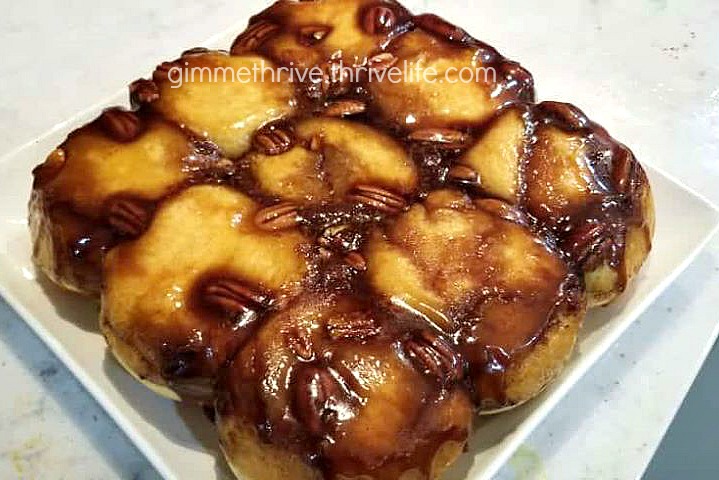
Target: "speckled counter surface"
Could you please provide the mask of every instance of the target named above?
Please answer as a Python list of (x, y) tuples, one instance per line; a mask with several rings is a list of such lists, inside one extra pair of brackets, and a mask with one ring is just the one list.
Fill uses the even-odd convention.
[[(536, 77), (540, 98), (571, 100), (631, 146), (639, 158), (660, 167), (719, 204), (719, 4), (712, 1), (637, 0), (633, 2), (598, 0), (541, 2), (431, 1), (405, 1), (413, 10), (433, 10), (462, 25), (473, 25), (472, 32), (530, 68)], [(566, 397), (499, 475), (501, 479), (524, 478), (636, 478), (645, 470), (714, 340), (719, 319), (719, 238), (708, 249)], [(4, 2), (0, 19), (0, 45), (4, 45), (0, 73), (0, 153), (13, 149), (149, 71), (154, 64), (200, 42), (263, 5), (262, 1), (210, 0), (203, 2), (160, 0), (148, 5), (85, 1), (59, 2), (41, 0), (34, 2)], [(158, 478), (156, 473), (76, 381), (8, 307), (0, 301), (0, 371), (3, 392), (0, 396), (0, 478), (45, 479), (76, 478)], [(667, 458), (676, 458), (676, 445), (692, 442), (691, 430), (659, 450)], [(719, 375), (702, 374), (702, 392), (719, 391)], [(706, 422), (719, 432), (717, 410), (706, 412)], [(651, 478), (671, 478), (658, 461)], [(706, 473), (719, 468), (719, 450), (712, 465), (704, 465)], [(719, 445), (719, 433), (701, 442)], [(702, 403), (689, 401), (686, 408)], [(692, 411), (694, 420), (703, 413)]]

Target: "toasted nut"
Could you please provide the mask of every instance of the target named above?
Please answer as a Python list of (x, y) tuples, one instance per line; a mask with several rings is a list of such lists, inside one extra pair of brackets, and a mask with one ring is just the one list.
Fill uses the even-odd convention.
[(116, 107), (105, 110), (99, 118), (99, 122), (104, 131), (113, 139), (119, 142), (129, 142), (134, 140), (138, 137), (142, 130), (142, 123), (140, 119), (135, 113)]
[(148, 104), (160, 99), (159, 89), (157, 85), (154, 81), (145, 79), (138, 79), (129, 86), (131, 102), (134, 108), (138, 108), (143, 104)]
[(271, 123), (259, 129), (254, 138), (254, 144), (256, 149), (267, 155), (279, 155), (288, 151), (293, 147), (294, 141), (291, 131), (282, 124), (275, 123)]
[(457, 130), (442, 128), (434, 128), (430, 129), (423, 129), (414, 131), (409, 135), (409, 139), (415, 141), (448, 145), (462, 145), (466, 139), (464, 133)]
[(460, 356), (445, 340), (435, 333), (425, 330), (415, 335), (404, 343), (404, 349), (407, 355), (419, 370), (426, 374), (434, 377), (444, 385), (455, 383), (461, 380), (464, 375), (463, 363)]
[(239, 280), (231, 278), (218, 278), (210, 281), (206, 284), (202, 290), (202, 301), (207, 305), (234, 317), (235, 316), (249, 310), (254, 310), (266, 306), (269, 302), (269, 297), (247, 286)]
[(377, 335), (381, 330), (373, 318), (361, 313), (355, 313), (346, 315), (334, 316), (328, 319), (325, 327), (330, 338), (334, 340), (340, 340), (344, 339), (355, 340), (364, 340)]
[(156, 67), (153, 73), (153, 80), (157, 82), (167, 81), (169, 77), (169, 72), (174, 68), (181, 68), (181, 64), (175, 60), (171, 62), (164, 62)]
[(459, 164), (451, 167), (448, 173), (448, 179), (453, 182), (462, 185), (477, 185), (479, 182), (479, 176), (477, 172), (470, 167), (463, 165)]
[(299, 29), (298, 33), (299, 41), (302, 45), (310, 46), (314, 45), (320, 42), (331, 32), (332, 28), (328, 26), (304, 26)]
[(312, 361), (315, 356), (311, 335), (311, 332), (306, 329), (294, 328), (285, 334), (285, 340), (287, 347), (291, 349), (298, 357), (304, 361)]
[(266, 21), (262, 20), (249, 26), (246, 31), (239, 35), (232, 45), (230, 52), (233, 56), (253, 51), (260, 46), (280, 29), (279, 25)]
[(143, 233), (149, 225), (152, 213), (152, 209), (147, 202), (135, 199), (119, 198), (111, 202), (108, 209), (108, 222), (113, 229), (121, 235), (129, 237), (137, 237)]
[(387, 33), (393, 29), (397, 23), (397, 15), (393, 9), (386, 5), (375, 5), (366, 9), (363, 13), (361, 24), (365, 32), (371, 35), (374, 35)]
[(382, 188), (368, 185), (358, 185), (348, 195), (349, 200), (367, 205), (389, 214), (395, 214), (404, 210), (408, 206), (403, 197)]
[(340, 117), (360, 114), (366, 111), (367, 106), (364, 102), (356, 100), (342, 100), (328, 103), (324, 111), (324, 115), (331, 117)]
[(256, 214), (255, 221), (256, 226), (263, 230), (270, 231), (277, 231), (292, 228), (299, 224), (300, 218), (298, 211), (297, 206), (291, 203), (282, 203), (262, 209)]
[(337, 420), (339, 407), (343, 410), (349, 406), (348, 395), (342, 386), (327, 369), (314, 365), (305, 365), (297, 370), (293, 383), (294, 387), (294, 411), (297, 417), (312, 435), (319, 437), (323, 435), (327, 428), (331, 428)]

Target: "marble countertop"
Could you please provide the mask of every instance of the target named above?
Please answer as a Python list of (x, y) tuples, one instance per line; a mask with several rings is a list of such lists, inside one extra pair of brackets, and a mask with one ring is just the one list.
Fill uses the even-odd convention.
[[(639, 158), (660, 167), (719, 205), (719, 4), (709, 0), (674, 2), (667, 0), (582, 0), (570, 11), (554, 11), (547, 2), (470, 2), (466, 0), (445, 1), (405, 1), (414, 10), (432, 9), (459, 23), (470, 12), (486, 19), (486, 31), (475, 33), (511, 57), (520, 59), (537, 77), (541, 98), (571, 99), (611, 131), (631, 144)], [(716, 336), (718, 320), (716, 301), (719, 296), (719, 238), (715, 240), (659, 301), (654, 304), (556, 408), (498, 476), (502, 478), (637, 478), (647, 466)], [(0, 22), (0, 43), (4, 48), (0, 69), (0, 154), (22, 144), (86, 107), (118, 91), (129, 80), (146, 74), (156, 63), (200, 42), (243, 16), (249, 2), (222, 0), (159, 0), (143, 3), (39, 0), (35, 2), (6, 2)], [(0, 479), (118, 478), (139, 479), (159, 478), (155, 471), (86, 392), (8, 306), (0, 300), (0, 372), (5, 390), (0, 398)], [(583, 55), (584, 49), (599, 42), (623, 46), (603, 56)], [(572, 56), (575, 72), (559, 71), (552, 60), (558, 51)], [(546, 46), (547, 58), (525, 58), (523, 50), (536, 41)], [(592, 91), (607, 89), (602, 73), (613, 76), (610, 105)], [(582, 76), (567, 89), (563, 79), (565, 75)], [(632, 422), (640, 416), (649, 421)]]

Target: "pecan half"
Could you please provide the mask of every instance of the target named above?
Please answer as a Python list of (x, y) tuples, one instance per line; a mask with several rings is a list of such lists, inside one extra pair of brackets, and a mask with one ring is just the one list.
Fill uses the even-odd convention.
[(238, 55), (253, 51), (260, 46), (280, 29), (279, 25), (263, 20), (249, 26), (243, 33), (238, 36), (232, 45), (230, 51), (232, 55)]
[(461, 185), (474, 186), (479, 183), (479, 176), (477, 172), (469, 166), (458, 164), (451, 167), (448, 173), (448, 179), (453, 182)]
[(341, 117), (360, 114), (366, 112), (367, 106), (364, 102), (357, 100), (341, 100), (339, 101), (329, 102), (325, 108), (324, 113), (326, 116), (333, 117)]
[(386, 213), (395, 214), (404, 210), (407, 206), (407, 202), (401, 196), (379, 187), (368, 185), (358, 185), (348, 194), (348, 200), (355, 202), (364, 204)]
[(152, 209), (148, 202), (135, 199), (123, 198), (119, 198), (112, 201), (109, 206), (107, 220), (110, 226), (118, 233), (123, 236), (135, 238), (139, 236), (148, 228), (152, 214)]
[(384, 34), (392, 30), (397, 24), (397, 15), (395, 11), (385, 4), (371, 6), (365, 9), (362, 14), (361, 25), (365, 32), (371, 35)]
[(178, 69), (182, 66), (176, 61), (171, 61), (169, 62), (164, 62), (158, 65), (153, 72), (152, 79), (157, 82), (167, 81), (169, 77), (170, 71), (174, 68)]
[(145, 79), (139, 79), (132, 83), (129, 88), (131, 101), (133, 107), (138, 108), (143, 104), (149, 104), (159, 99), (160, 97), (159, 89), (157, 85), (154, 81)]
[(331, 32), (332, 28), (328, 26), (320, 25), (318, 26), (310, 25), (306, 26), (300, 27), (298, 31), (298, 39), (301, 44), (307, 46), (313, 46), (320, 42)]
[(466, 42), (471, 38), (466, 31), (450, 23), (438, 16), (433, 14), (423, 14), (418, 16), (414, 17), (414, 22), (416, 26), (428, 32), (438, 35), (451, 42)]
[(300, 218), (297, 206), (291, 203), (286, 202), (265, 208), (257, 212), (255, 219), (255, 223), (258, 228), (268, 231), (277, 231), (292, 228), (299, 224)]
[(343, 387), (327, 369), (314, 365), (305, 365), (296, 372), (294, 380), (293, 404), (295, 415), (311, 434), (318, 437), (323, 436), (333, 425), (338, 419), (340, 409), (345, 410), (348, 403), (348, 396)]
[(381, 330), (373, 318), (363, 313), (357, 313), (346, 315), (341, 315), (329, 318), (325, 326), (327, 333), (332, 340), (363, 340), (377, 335)]
[(463, 132), (456, 130), (444, 128), (432, 128), (428, 129), (422, 129), (414, 131), (408, 136), (409, 140), (437, 144), (441, 146), (461, 146), (467, 140)]
[(232, 316), (235, 316), (249, 310), (255, 310), (269, 305), (271, 297), (249, 287), (240, 280), (232, 278), (218, 278), (207, 282), (204, 286), (201, 292), (203, 303)]
[(253, 142), (256, 149), (267, 155), (273, 156), (282, 154), (288, 151), (293, 147), (294, 141), (293, 136), (291, 131), (283, 125), (279, 123), (271, 123), (260, 128), (255, 135)]
[(105, 110), (99, 118), (100, 125), (107, 135), (119, 142), (130, 142), (136, 139), (140, 134), (142, 130), (142, 123), (138, 115), (133, 112), (122, 109), (117, 107)]
[(464, 369), (461, 357), (451, 346), (447, 341), (435, 333), (425, 330), (415, 335), (404, 343), (404, 349), (407, 355), (419, 370), (426, 374), (434, 377), (441, 383), (446, 385), (460, 381), (464, 375)]
[(312, 361), (315, 356), (311, 334), (307, 329), (293, 328), (292, 331), (286, 333), (285, 338), (285, 342), (288, 348), (290, 348), (298, 357), (304, 361)]

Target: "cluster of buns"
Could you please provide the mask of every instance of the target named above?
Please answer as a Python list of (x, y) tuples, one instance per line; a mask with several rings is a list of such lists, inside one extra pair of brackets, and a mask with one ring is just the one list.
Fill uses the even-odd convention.
[[(433, 15), (414, 16), (392, 0), (281, 0), (254, 19), (227, 52), (193, 49), (130, 86), (132, 109), (112, 108), (70, 135), (36, 170), (30, 208), (35, 263), (50, 279), (67, 289), (102, 298), (100, 325), (112, 353), (128, 371), (162, 396), (214, 406), (222, 449), (238, 477), (250, 479), (434, 479), (463, 451), (476, 412), (493, 414), (532, 399), (556, 377), (570, 355), (587, 308), (607, 304), (622, 292), (643, 264), (652, 244), (654, 213), (648, 179), (630, 151), (572, 105), (553, 102), (535, 103), (532, 75), (462, 30)], [(190, 79), (176, 86), (172, 75), (196, 68), (251, 69), (258, 67), (318, 68), (324, 74), (300, 81), (284, 76), (247, 83), (228, 78)], [(494, 71), (494, 78), (435, 83), (417, 72), (432, 70), (439, 76), (478, 66)], [(341, 62), (377, 73), (392, 68), (413, 69), (415, 75), (349, 79), (336, 69)]]

